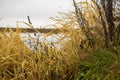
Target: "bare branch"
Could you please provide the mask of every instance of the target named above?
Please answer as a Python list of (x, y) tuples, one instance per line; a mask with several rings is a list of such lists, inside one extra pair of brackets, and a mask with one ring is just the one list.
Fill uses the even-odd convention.
[(29, 24), (33, 25), (32, 24), (29, 16), (27, 16), (27, 17)]

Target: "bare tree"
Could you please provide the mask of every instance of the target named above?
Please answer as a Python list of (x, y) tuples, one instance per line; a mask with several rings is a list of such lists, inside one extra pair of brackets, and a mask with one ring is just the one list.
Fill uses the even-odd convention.
[[(113, 42), (111, 43), (113, 43), (119, 40), (120, 36), (120, 24), (116, 27), (115, 23), (113, 22), (117, 21), (115, 20), (120, 21), (120, 14), (118, 17), (114, 17), (116, 16), (115, 12), (116, 14), (115, 10), (116, 12), (115, 6), (116, 8), (117, 6), (119, 10), (119, 7), (118, 5), (116, 6), (117, 0), (92, 0), (92, 2), (96, 4), (99, 14), (100, 22), (102, 25), (104, 33), (105, 43), (105, 47), (109, 48), (107, 47), (109, 47), (109, 43)], [(77, 5), (75, 1), (76, 0), (73, 0), (74, 5), (75, 9), (76, 17), (78, 23), (81, 29), (86, 33), (85, 31), (86, 31), (86, 28), (89, 29), (87, 26), (88, 26), (90, 25), (86, 24), (87, 22), (83, 16), (82, 15), (80, 9)], [(89, 32), (90, 35), (90, 30), (87, 30), (88, 31), (87, 33)], [(84, 28), (81, 28), (81, 24), (83, 27)], [(119, 0), (118, 2), (120, 2)], [(81, 23), (82, 21), (82, 25)], [(116, 35), (117, 33), (117, 37)]]
[(106, 18), (108, 24), (108, 28), (110, 40), (112, 43), (115, 33), (114, 34), (115, 29), (114, 31), (115, 28), (115, 25), (113, 21), (114, 20), (113, 13), (113, 0), (106, 0), (105, 12)]

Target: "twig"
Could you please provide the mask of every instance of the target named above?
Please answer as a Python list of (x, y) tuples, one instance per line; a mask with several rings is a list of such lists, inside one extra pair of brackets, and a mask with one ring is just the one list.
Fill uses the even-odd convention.
[(29, 16), (27, 16), (29, 24), (33, 25), (32, 24)]

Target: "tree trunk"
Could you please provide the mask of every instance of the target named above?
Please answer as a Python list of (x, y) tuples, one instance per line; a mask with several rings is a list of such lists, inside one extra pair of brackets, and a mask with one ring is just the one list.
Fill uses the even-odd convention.
[(114, 20), (113, 15), (113, 4), (112, 0), (106, 0), (105, 4), (106, 4), (105, 10), (105, 14), (108, 26), (108, 30), (109, 36), (110, 41), (112, 42), (114, 37), (116, 37), (114, 35), (114, 31), (115, 25), (113, 21)]
[[(105, 44), (106, 48), (108, 48), (108, 44), (109, 40), (108, 37), (108, 33), (105, 20), (103, 18), (102, 13), (100, 7), (99, 9), (99, 13), (101, 17), (101, 21), (103, 26), (105, 39)], [(105, 0), (101, 0), (101, 5), (105, 12)]]

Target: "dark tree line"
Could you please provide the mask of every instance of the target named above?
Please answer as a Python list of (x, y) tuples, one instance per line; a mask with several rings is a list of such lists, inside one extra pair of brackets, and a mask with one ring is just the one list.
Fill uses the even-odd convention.
[[(119, 43), (120, 46), (120, 16), (119, 12), (118, 14), (116, 8), (119, 9), (120, 6), (119, 5), (115, 5), (119, 2), (120, 2), (120, 0), (92, 0), (92, 3), (93, 1), (96, 5), (98, 9), (101, 23), (103, 27), (105, 42), (105, 47), (106, 47), (108, 48), (110, 43), (115, 43), (115, 42)], [(81, 15), (79, 7), (77, 5), (75, 0), (73, 0), (74, 5), (76, 14), (76, 16), (79, 26), (81, 21), (80, 19), (84, 19), (81, 17), (83, 15)], [(118, 22), (119, 24), (117, 25), (116, 26), (115, 22)], [(79, 16), (80, 14), (81, 16)]]
[[(115, 32), (114, 28), (115, 30), (115, 25), (113, 19), (114, 21), (113, 12), (113, 0), (100, 0), (100, 3), (102, 4), (97, 4), (98, 6), (101, 5), (101, 6), (103, 9), (105, 13), (105, 17), (107, 22), (101, 23), (104, 25), (103, 27), (105, 28), (103, 28), (104, 30), (106, 42), (105, 46), (108, 47), (108, 43), (109, 41), (112, 42), (114, 37), (115, 37), (114, 34), (115, 36), (114, 30)], [(103, 24), (107, 23), (108, 27), (108, 28), (107, 30), (107, 26), (106, 26)], [(103, 19), (102, 21), (104, 21)]]
[(119, 1), (115, 0), (100, 0), (100, 3), (102, 4), (98, 4), (96, 5), (101, 5), (104, 10), (105, 14), (106, 22), (108, 26), (108, 29), (107, 28), (106, 26), (106, 28), (107, 30), (103, 30), (106, 31), (104, 33), (108, 34), (105, 36), (107, 40), (106, 41), (106, 46), (107, 48), (109, 43), (107, 42), (115, 42), (115, 41), (119, 42), (120, 28), (120, 24), (117, 26), (116, 27), (114, 23), (117, 19), (117, 21), (120, 21), (119, 17), (120, 17), (120, 16), (117, 16), (118, 15), (113, 13), (117, 13), (116, 10), (113, 9), (118, 8), (120, 7), (115, 4)]

